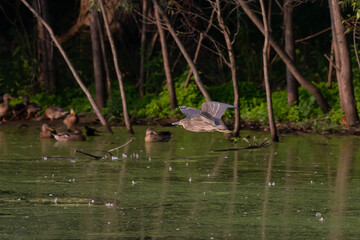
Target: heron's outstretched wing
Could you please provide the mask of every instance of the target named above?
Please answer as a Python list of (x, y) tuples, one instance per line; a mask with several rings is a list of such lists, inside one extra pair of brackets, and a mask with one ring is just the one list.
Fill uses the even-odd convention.
[(201, 112), (201, 110), (194, 108), (183, 106), (178, 107), (180, 108), (181, 112), (185, 114), (187, 118), (193, 118), (200, 114)]
[(209, 113), (210, 115), (216, 119), (220, 119), (228, 107), (229, 108), (233, 108), (240, 109), (236, 107), (235, 106), (219, 102), (211, 101), (209, 102), (204, 102), (202, 105), (201, 111)]

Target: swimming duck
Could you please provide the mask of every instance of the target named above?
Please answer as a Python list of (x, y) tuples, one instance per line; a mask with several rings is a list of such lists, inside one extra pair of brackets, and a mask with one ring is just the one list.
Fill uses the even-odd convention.
[(69, 131), (62, 133), (57, 134), (53, 133), (52, 134), (56, 140), (61, 141), (85, 141), (86, 139), (86, 138), (79, 129), (74, 130), (76, 131)]
[(77, 125), (79, 122), (79, 118), (77, 114), (75, 112), (74, 108), (71, 108), (70, 113), (67, 115), (66, 116), (64, 120), (63, 121), (64, 124), (66, 125), (67, 129), (71, 129), (73, 126), (75, 130), (76, 128), (77, 130)]
[(48, 124), (44, 123), (42, 126), (42, 131), (40, 133), (40, 138), (52, 138), (54, 137), (53, 134), (56, 134), (56, 131), (49, 126)]
[(99, 133), (102, 132), (98, 130), (87, 126), (85, 126), (86, 134), (88, 136), (99, 136), (98, 132)]
[(146, 131), (145, 142), (165, 142), (169, 141), (171, 137), (171, 133), (167, 131), (160, 131), (158, 132), (154, 130), (151, 128), (147, 128)]
[(68, 112), (59, 107), (55, 106), (50, 106), (52, 107), (49, 107), (45, 110), (43, 115), (38, 118), (37, 119), (37, 120), (46, 119), (50, 119), (52, 122), (54, 119), (58, 119), (65, 116)]
[(6, 92), (3, 96), (3, 103), (0, 104), (0, 118), (2, 118), (2, 121), (5, 122), (6, 120), (4, 116), (5, 116), (9, 108), (9, 104), (8, 100), (13, 98), (8, 94)]

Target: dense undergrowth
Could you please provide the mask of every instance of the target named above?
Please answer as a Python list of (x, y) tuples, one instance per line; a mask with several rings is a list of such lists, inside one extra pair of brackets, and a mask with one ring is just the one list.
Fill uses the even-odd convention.
[[(276, 122), (289, 122), (301, 125), (307, 122), (311, 121), (313, 129), (321, 129), (336, 128), (340, 127), (341, 120), (343, 113), (340, 108), (337, 84), (333, 83), (330, 89), (325, 82), (316, 84), (330, 104), (332, 110), (328, 114), (324, 115), (316, 102), (315, 98), (311, 95), (302, 87), (299, 88), (299, 104), (288, 107), (286, 99), (286, 90), (280, 90), (272, 92), (273, 108)], [(178, 108), (174, 110), (170, 109), (168, 90), (165, 84), (159, 92), (148, 93), (141, 100), (138, 96), (138, 90), (131, 85), (126, 85), (126, 90), (129, 110), (131, 117), (140, 118), (180, 118), (184, 117)], [(264, 89), (260, 88), (252, 82), (240, 82), (239, 86), (240, 90), (240, 104), (241, 120), (256, 122), (265, 126), (268, 122), (267, 107)], [(41, 93), (35, 94), (30, 100), (39, 104), (45, 108), (52, 105), (62, 106), (66, 109), (73, 107), (79, 112), (86, 114), (93, 114), (92, 109), (87, 99), (80, 89), (63, 89), (62, 94), (52, 95)], [(201, 104), (205, 101), (196, 85), (194, 80), (192, 79), (188, 87), (184, 89), (184, 84), (187, 73), (186, 71), (182, 75), (174, 79), (175, 83), (178, 105), (188, 106), (196, 108), (201, 108)], [(108, 107), (102, 110), (103, 113), (109, 121), (121, 121), (122, 117), (122, 111), (121, 100), (118, 89), (114, 83), (112, 101), (107, 103)], [(232, 104), (234, 99), (232, 86), (231, 82), (219, 86), (207, 88), (213, 100)], [(226, 121), (231, 121), (234, 111), (226, 111), (224, 117)], [(23, 100), (19, 97), (11, 101), (11, 105), (15, 105)], [(360, 97), (356, 94), (357, 106), (359, 110), (360, 104)], [(360, 91), (359, 84), (355, 83), (355, 93)], [(90, 87), (91, 92), (94, 92), (94, 88)]]

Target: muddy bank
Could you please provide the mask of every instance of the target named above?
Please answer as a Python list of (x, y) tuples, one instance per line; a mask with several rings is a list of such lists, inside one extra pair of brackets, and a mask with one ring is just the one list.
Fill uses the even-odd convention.
[[(306, 123), (292, 123), (288, 122), (284, 123), (278, 123), (276, 124), (278, 132), (281, 134), (302, 134), (307, 133), (330, 134), (353, 135), (360, 135), (360, 129), (356, 127), (348, 127), (339, 125), (338, 128), (330, 129), (325, 128), (321, 129), (313, 128), (313, 123), (310, 121)], [(1, 123), (0, 128), (6, 128), (6, 126), (17, 127), (38, 127), (40, 128), (43, 123), (47, 123), (55, 128), (64, 128), (63, 119), (59, 119), (51, 121), (47, 120), (23, 119), (25, 120), (13, 120)], [(160, 119), (154, 118), (150, 119), (142, 118), (134, 118), (130, 120), (133, 125), (154, 126), (164, 127), (167, 126), (172, 126), (172, 123), (178, 121), (179, 119), (172, 118), (166, 119)], [(241, 130), (269, 131), (269, 125), (262, 125), (258, 122), (246, 121), (241, 121)], [(90, 126), (98, 127), (102, 127), (102, 126), (96, 115), (90, 116), (80, 116), (79, 127)], [(121, 121), (112, 121), (108, 123), (111, 126), (124, 126), (124, 123)], [(228, 129), (232, 129), (232, 123), (227, 122)], [(326, 123), (321, 123), (325, 126), (326, 126)]]

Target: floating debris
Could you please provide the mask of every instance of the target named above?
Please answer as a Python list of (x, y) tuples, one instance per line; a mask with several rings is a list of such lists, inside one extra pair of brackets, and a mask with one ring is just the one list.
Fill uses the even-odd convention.
[(275, 182), (269, 182), (268, 185), (271, 186), (275, 186)]
[(250, 136), (246, 137), (248, 138), (242, 138), (247, 144), (248, 142), (248, 147), (247, 147), (248, 149), (255, 148), (266, 147), (270, 145), (270, 142), (266, 136), (262, 141), (261, 144), (258, 144), (256, 137), (257, 136), (253, 136), (253, 140), (254, 141), (250, 142)]

